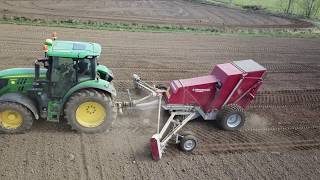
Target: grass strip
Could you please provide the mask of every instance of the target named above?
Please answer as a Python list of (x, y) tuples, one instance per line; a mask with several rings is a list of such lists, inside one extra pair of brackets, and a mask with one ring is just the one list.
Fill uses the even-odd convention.
[(54, 20), (32, 19), (24, 17), (16, 17), (8, 18), (4, 17), (0, 20), (0, 24), (4, 24), (27, 25), (34, 26), (57, 27), (83, 29), (117, 31), (140, 32), (182, 32), (186, 33), (207, 34), (212, 35), (241, 36), (256, 36), (279, 37), (285, 37), (308, 38), (320, 37), (320, 31), (318, 27), (314, 28), (302, 29), (265, 29), (247, 28), (249, 29), (241, 28), (226, 28), (204, 27), (192, 27), (169, 25), (150, 25), (134, 23), (113, 23), (103, 22), (89, 21), (67, 20)]

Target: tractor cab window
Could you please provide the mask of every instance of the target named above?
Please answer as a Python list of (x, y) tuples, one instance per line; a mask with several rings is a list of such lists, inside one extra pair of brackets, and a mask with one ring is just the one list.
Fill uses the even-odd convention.
[(52, 95), (55, 97), (60, 97), (64, 95), (68, 89), (70, 89), (76, 82), (76, 76), (75, 61), (69, 58), (53, 57), (51, 57), (51, 61), (50, 63), (52, 64), (51, 69), (51, 75), (50, 80), (52, 83)]
[(90, 61), (87, 59), (83, 59), (85, 60), (80, 60), (78, 63), (78, 68), (79, 66), (78, 73), (80, 75), (85, 75), (89, 76), (90, 74)]
[(81, 81), (79, 82), (86, 80), (92, 79), (91, 75), (92, 73), (91, 68), (91, 66), (92, 68), (90, 59), (79, 59), (77, 62), (78, 67), (77, 69), (78, 81)]
[(77, 73), (78, 81), (81, 82), (87, 80), (95, 79), (95, 60), (94, 58), (88, 59), (90, 58), (85, 58), (83, 59), (77, 59)]
[(73, 58), (51, 57), (50, 57), (49, 61), (50, 65), (51, 65), (49, 69), (50, 75), (48, 79), (49, 79), (51, 83), (52, 91), (51, 93), (53, 97), (61, 97), (73, 86), (80, 82), (86, 81), (88, 80), (95, 79), (96, 73), (95, 74), (96, 70), (95, 68), (96, 66), (95, 62), (96, 64), (95, 58), (85, 58), (81, 59)]
[(51, 80), (54, 82), (59, 81), (64, 78), (71, 82), (76, 80), (75, 79), (76, 73), (74, 68), (74, 64), (73, 60), (69, 58), (53, 57), (52, 64), (52, 75)]

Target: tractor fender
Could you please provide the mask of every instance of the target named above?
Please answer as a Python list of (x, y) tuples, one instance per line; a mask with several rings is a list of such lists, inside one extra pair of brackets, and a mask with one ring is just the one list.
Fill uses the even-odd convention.
[(112, 83), (109, 82), (101, 79), (96, 79), (98, 80), (91, 80), (82, 82), (71, 88), (64, 96), (62, 100), (62, 107), (64, 107), (64, 105), (69, 98), (74, 92), (84, 89), (96, 89), (109, 93), (112, 97), (116, 96), (116, 91)]
[(0, 102), (11, 102), (18, 103), (24, 106), (32, 112), (35, 118), (35, 119), (39, 119), (39, 114), (35, 104), (34, 101), (27, 96), (23, 94), (19, 93), (9, 93), (2, 95), (0, 98)]

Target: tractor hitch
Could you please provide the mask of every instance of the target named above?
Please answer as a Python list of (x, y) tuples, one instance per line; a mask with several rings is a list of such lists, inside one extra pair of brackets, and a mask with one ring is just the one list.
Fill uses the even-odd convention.
[(138, 89), (143, 90), (148, 93), (147, 95), (139, 99), (137, 99), (133, 100), (130, 90), (128, 88), (127, 90), (129, 101), (114, 102), (117, 108), (119, 113), (122, 114), (125, 109), (131, 109), (142, 110), (151, 109), (155, 108), (158, 103), (158, 100), (146, 101), (153, 98), (162, 96), (163, 93), (167, 91), (160, 89), (159, 89), (154, 86), (147, 83), (141, 80), (141, 79), (137, 74), (133, 74), (133, 83), (135, 88)]

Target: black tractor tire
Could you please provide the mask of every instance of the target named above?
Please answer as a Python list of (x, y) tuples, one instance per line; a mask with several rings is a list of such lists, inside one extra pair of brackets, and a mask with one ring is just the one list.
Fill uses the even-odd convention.
[(191, 133), (189, 134), (182, 135), (181, 140), (180, 138), (179, 146), (180, 150), (182, 150), (184, 152), (192, 152), (197, 146), (197, 138), (193, 135)]
[[(5, 133), (9, 134), (18, 133), (24, 133), (31, 129), (34, 120), (34, 116), (30, 110), (24, 106), (18, 103), (12, 102), (0, 102), (0, 133)], [(20, 114), (22, 121), (20, 126), (15, 128), (12, 128), (4, 127), (3, 122), (2, 112), (4, 112), (5, 111), (13, 111)]]
[(217, 120), (220, 128), (224, 130), (231, 131), (239, 130), (244, 124), (245, 122), (245, 114), (243, 108), (239, 106), (236, 104), (231, 104), (229, 105), (224, 107), (218, 112), (217, 116)]
[[(64, 112), (64, 116), (68, 123), (71, 127), (74, 130), (85, 133), (97, 133), (104, 132), (111, 129), (113, 121), (116, 119), (117, 115), (117, 111), (116, 107), (113, 106), (111, 98), (109, 95), (99, 91), (92, 89), (84, 89), (86, 90), (81, 90), (74, 93), (69, 99), (65, 106)], [(78, 121), (76, 117), (76, 114), (78, 107), (82, 104), (87, 102), (92, 102), (100, 104), (104, 109), (106, 114), (101, 124), (98, 125), (93, 127), (88, 127), (81, 125)]]

